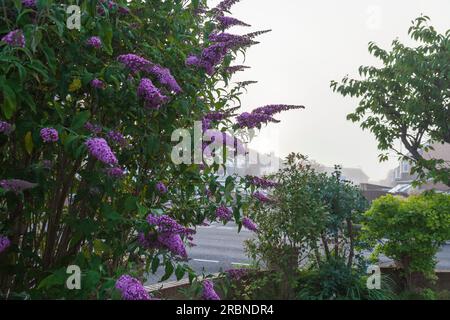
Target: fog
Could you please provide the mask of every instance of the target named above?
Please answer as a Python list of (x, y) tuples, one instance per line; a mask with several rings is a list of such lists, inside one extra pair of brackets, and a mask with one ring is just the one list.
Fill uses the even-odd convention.
[[(442, 0), (395, 0), (366, 1), (362, 0), (318, 0), (312, 1), (290, 0), (243, 0), (232, 8), (232, 15), (252, 25), (252, 28), (234, 28), (229, 32), (240, 33), (271, 28), (273, 31), (258, 38), (261, 43), (249, 49), (244, 62), (252, 68), (234, 77), (234, 81), (259, 80), (258, 84), (250, 86), (242, 99), (244, 111), (268, 104), (279, 103), (306, 105), (307, 110), (291, 111), (279, 115), (280, 124), (271, 124), (262, 130), (258, 138), (252, 143), (252, 147), (262, 152), (274, 152), (282, 158), (291, 152), (300, 152), (325, 165), (341, 164), (346, 167), (360, 167), (374, 181), (384, 179), (389, 169), (396, 167), (397, 157), (393, 154), (389, 162), (379, 163), (377, 144), (371, 133), (362, 131), (357, 124), (346, 120), (346, 115), (357, 107), (357, 101), (333, 93), (329, 86), (331, 80), (341, 80), (345, 75), (356, 76), (359, 65), (373, 65), (379, 62), (368, 53), (368, 42), (373, 41), (385, 48), (396, 38), (410, 44), (407, 33), (413, 19), (423, 14), (432, 18), (432, 25), (442, 32), (450, 29), (450, 1)], [(220, 2), (213, 0), (211, 6)]]

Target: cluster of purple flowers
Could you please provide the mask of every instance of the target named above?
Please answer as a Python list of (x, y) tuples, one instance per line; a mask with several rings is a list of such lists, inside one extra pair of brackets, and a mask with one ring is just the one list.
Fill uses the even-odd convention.
[(148, 292), (144, 287), (140, 281), (134, 278), (129, 275), (123, 275), (116, 281), (115, 288), (121, 292), (122, 299), (127, 300), (152, 300)]
[(9, 135), (12, 131), (12, 125), (4, 121), (1, 121), (0, 119), (0, 133), (5, 135)]
[(85, 129), (89, 131), (93, 134), (97, 135), (101, 133), (102, 131), (102, 126), (94, 124), (90, 122), (87, 122), (84, 126)]
[(268, 180), (263, 178), (248, 176), (247, 178), (250, 182), (252, 184), (257, 187), (265, 189), (273, 188), (278, 186), (279, 184), (273, 181)]
[(260, 202), (265, 203), (271, 202), (270, 198), (269, 198), (265, 195), (262, 193), (258, 191), (253, 194), (253, 197), (260, 201)]
[(251, 231), (256, 232), (258, 231), (258, 227), (254, 221), (247, 217), (245, 217), (242, 219), (242, 223), (244, 227)]
[(226, 0), (222, 1), (211, 11), (215, 12), (219, 14), (223, 14), (223, 12), (226, 12), (230, 10), (232, 6), (240, 1), (241, 0)]
[(223, 30), (227, 29), (233, 26), (243, 26), (250, 27), (250, 25), (235, 18), (226, 16), (218, 16), (217, 19), (219, 23), (219, 28)]
[(138, 240), (141, 245), (147, 248), (163, 248), (168, 250), (172, 253), (183, 258), (187, 258), (187, 253), (181, 236), (186, 236), (191, 239), (195, 231), (181, 225), (173, 219), (166, 215), (160, 216), (155, 216), (151, 214), (147, 217), (147, 222), (152, 226), (157, 227), (157, 235), (151, 233), (147, 235), (141, 234), (139, 235)]
[(7, 249), (10, 245), (11, 243), (10, 241), (6, 236), (0, 235), (0, 253), (1, 253)]
[(86, 42), (87, 45), (94, 48), (98, 49), (101, 48), (102, 44), (100, 37), (96, 36), (91, 36)]
[(161, 105), (167, 102), (167, 97), (163, 95), (159, 89), (155, 87), (150, 79), (146, 78), (142, 78), (138, 87), (138, 91), (137, 92), (139, 97), (144, 100), (146, 108), (159, 109)]
[(224, 113), (225, 112), (210, 112), (203, 117), (202, 122), (202, 127), (203, 131), (205, 131), (211, 128), (212, 121), (213, 122), (215, 122), (220, 121), (225, 119), (230, 116), (229, 115)]
[(178, 93), (183, 92), (181, 88), (178, 84), (176, 80), (172, 75), (169, 69), (155, 64), (150, 67), (149, 67), (148, 71), (152, 74), (156, 76), (158, 80), (161, 84), (166, 86), (172, 91), (176, 93)]
[(96, 78), (94, 79), (90, 82), (90, 83), (93, 88), (100, 89), (104, 89), (105, 85), (105, 83), (101, 80)]
[[(205, 155), (212, 155), (215, 144), (226, 146), (232, 148), (234, 148), (236, 153), (240, 155), (245, 155), (247, 151), (245, 146), (239, 139), (232, 136), (226, 132), (224, 132), (217, 130), (207, 130), (204, 134), (205, 140), (203, 144), (203, 151)], [(210, 140), (211, 144), (205, 142)]]
[(29, 182), (24, 180), (16, 179), (11, 179), (9, 180), (1, 180), (0, 183), (0, 187), (7, 191), (11, 191), (17, 193), (33, 188), (37, 186), (37, 184)]
[(109, 141), (114, 143), (118, 145), (123, 148), (127, 147), (128, 146), (128, 142), (126, 138), (124, 137), (122, 133), (116, 130), (112, 130), (107, 133), (107, 138)]
[(186, 60), (186, 65), (199, 68), (202, 68), (210, 75), (214, 74), (216, 66), (222, 62), (228, 51), (227, 47), (222, 43), (218, 43), (210, 46), (204, 49), (203, 50), (200, 57), (193, 55), (189, 56)]
[(117, 165), (118, 161), (115, 155), (112, 151), (105, 139), (101, 138), (89, 138), (85, 143), (88, 149), (90, 154), (98, 160), (106, 164), (111, 165)]
[(242, 279), (244, 277), (248, 275), (248, 273), (249, 269), (230, 269), (225, 272), (227, 274), (230, 279), (238, 281)]
[(21, 2), (24, 7), (31, 8), (36, 8), (36, 0), (22, 0)]
[(236, 35), (225, 33), (212, 33), (209, 38), (210, 42), (215, 42), (210, 46), (202, 50), (201, 56), (192, 55), (188, 57), (186, 61), (186, 65), (204, 69), (210, 75), (214, 74), (216, 68), (223, 60), (230, 50), (251, 45), (256, 44), (256, 42), (246, 36)]
[(276, 122), (274, 123), (280, 122), (272, 117), (276, 114), (284, 111), (296, 109), (300, 109), (304, 108), (303, 106), (287, 105), (269, 105), (267, 106), (261, 107), (254, 110), (251, 113), (245, 112), (240, 115), (236, 117), (237, 125), (241, 128), (250, 128), (248, 129), (257, 128), (261, 128), (261, 124), (266, 124), (270, 122)]
[(21, 29), (17, 29), (10, 32), (0, 39), (2, 41), (13, 47), (25, 47), (25, 37)]
[(122, 168), (118, 167), (115, 167), (111, 168), (107, 168), (106, 172), (109, 177), (116, 179), (122, 178), (124, 175), (124, 170)]
[(148, 70), (149, 66), (151, 66), (151, 62), (148, 60), (144, 58), (134, 54), (124, 54), (126, 55), (122, 55), (118, 56), (117, 60), (121, 63), (125, 65), (132, 73), (135, 73), (141, 71)]
[(203, 285), (202, 298), (205, 300), (220, 300), (220, 298), (214, 289), (214, 285), (212, 281), (210, 280), (205, 280), (203, 281)]
[(161, 194), (166, 194), (168, 192), (168, 188), (166, 186), (163, 182), (158, 182), (155, 186), (156, 190)]
[(58, 131), (56, 129), (52, 128), (44, 128), (40, 130), (40, 135), (42, 139), (45, 143), (48, 143), (57, 142), (59, 139)]
[(238, 65), (234, 66), (231, 66), (226, 69), (226, 72), (230, 74), (233, 74), (237, 72), (242, 71), (246, 69), (250, 68), (250, 67), (243, 65)]
[(225, 206), (220, 206), (216, 211), (216, 217), (220, 220), (224, 222), (227, 222), (231, 220), (233, 214), (231, 210)]

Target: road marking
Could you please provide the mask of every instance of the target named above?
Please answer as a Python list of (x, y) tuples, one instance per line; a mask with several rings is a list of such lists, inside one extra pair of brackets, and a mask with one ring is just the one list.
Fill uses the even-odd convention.
[(238, 266), (250, 266), (250, 264), (246, 263), (240, 263), (232, 262), (231, 265)]
[(214, 263), (218, 263), (220, 262), (216, 260), (212, 260), (198, 259), (192, 259), (195, 261), (199, 262)]

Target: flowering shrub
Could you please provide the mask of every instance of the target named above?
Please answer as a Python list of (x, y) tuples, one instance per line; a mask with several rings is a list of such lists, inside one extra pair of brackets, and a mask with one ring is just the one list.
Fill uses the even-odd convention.
[[(187, 266), (185, 245), (190, 243), (196, 225), (215, 220), (218, 206), (230, 207), (234, 220), (240, 225), (246, 208), (244, 198), (238, 194), (244, 189), (237, 178), (229, 177), (224, 185), (217, 181), (218, 165), (175, 165), (170, 158), (172, 132), (179, 128), (192, 128), (195, 120), (209, 119), (208, 127), (222, 132), (231, 127), (260, 127), (253, 121), (250, 126), (234, 123), (240, 91), (245, 84), (230, 84), (231, 73), (246, 68), (230, 66), (237, 52), (255, 43), (253, 39), (262, 33), (252, 33), (242, 36), (226, 34), (222, 31), (232, 25), (247, 25), (224, 15), (236, 1), (225, 0), (216, 8), (208, 9), (205, 0), (187, 1), (67, 1), (66, 5), (81, 3), (81, 31), (67, 29), (65, 6), (50, 0), (22, 2), (7, 0), (1, 3), (2, 21), (0, 51), (0, 83), (1, 99), (0, 146), (1, 150), (0, 183), (0, 232), (2, 243), (0, 258), (0, 295), (13, 296), (17, 291), (34, 298), (109, 298), (121, 293), (123, 299), (148, 297), (137, 284), (149, 272), (156, 272), (161, 266), (166, 271), (162, 281), (175, 273), (178, 278), (195, 275)], [(82, 290), (65, 289), (67, 265), (77, 264), (82, 270)], [(281, 108), (275, 108), (265, 115), (270, 117)], [(227, 117), (208, 116), (217, 113)]]
[(366, 207), (366, 201), (358, 189), (350, 183), (342, 180), (338, 169), (332, 176), (316, 171), (306, 157), (296, 154), (290, 154), (285, 162), (285, 166), (272, 176), (271, 180), (249, 179), (258, 185), (266, 187), (268, 194), (264, 195), (260, 190), (253, 195), (260, 201), (250, 207), (250, 215), (257, 224), (257, 229), (253, 229), (253, 223), (245, 222), (246, 227), (257, 232), (257, 238), (247, 241), (247, 249), (251, 257), (256, 260), (261, 260), (269, 269), (280, 273), (283, 298), (293, 298), (293, 286), (297, 277), (299, 266), (307, 261), (313, 267), (320, 268), (323, 264), (333, 260), (339, 260), (351, 269), (355, 263), (355, 248), (358, 243), (354, 231), (354, 224), (359, 222)]

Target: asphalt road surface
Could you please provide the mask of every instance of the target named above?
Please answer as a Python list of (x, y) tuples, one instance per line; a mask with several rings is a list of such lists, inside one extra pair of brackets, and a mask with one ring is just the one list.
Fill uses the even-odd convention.
[[(187, 249), (189, 260), (189, 265), (199, 274), (205, 273), (206, 275), (216, 273), (241, 266), (250, 264), (249, 258), (245, 255), (244, 248), (244, 241), (252, 237), (254, 234), (243, 227), (239, 234), (237, 225), (233, 223), (229, 223), (225, 226), (222, 224), (214, 223), (209, 226), (197, 228), (197, 233), (194, 237), (194, 242), (196, 246)], [(153, 284), (159, 282), (164, 273), (164, 270), (160, 270), (154, 275), (150, 275), (147, 284)], [(168, 281), (174, 281), (176, 277), (172, 276)]]
[[(199, 274), (205, 273), (206, 275), (216, 273), (251, 263), (248, 257), (245, 255), (243, 242), (255, 235), (243, 227), (239, 234), (236, 224), (230, 223), (225, 226), (222, 224), (214, 223), (210, 226), (197, 228), (197, 233), (194, 237), (194, 242), (196, 246), (188, 249), (189, 265)], [(443, 270), (450, 270), (450, 243), (443, 247), (437, 256), (438, 264), (436, 269)], [(154, 275), (150, 275), (147, 284), (157, 284), (165, 272), (161, 269)], [(380, 262), (389, 262), (388, 258), (382, 258)], [(168, 281), (172, 281), (176, 280), (173, 275)]]

